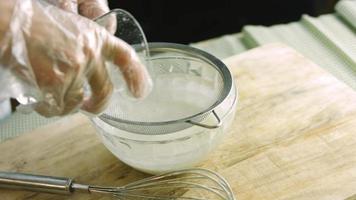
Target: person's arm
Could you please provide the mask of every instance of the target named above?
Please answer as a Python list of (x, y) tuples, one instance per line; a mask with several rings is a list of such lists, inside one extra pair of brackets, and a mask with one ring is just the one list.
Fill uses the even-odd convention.
[[(34, 109), (44, 116), (58, 116), (67, 114), (80, 109), (93, 113), (99, 113), (104, 109), (109, 100), (113, 87), (105, 67), (106, 61), (112, 61), (121, 70), (130, 90), (137, 98), (148, 92), (150, 87), (150, 80), (147, 71), (138, 58), (135, 52), (128, 44), (112, 35), (94, 22), (79, 15), (64, 11), (58, 8), (38, 0), (14, 0), (10, 1), (0, 1), (0, 10), (1, 16), (0, 27), (1, 31), (0, 62), (0, 70), (1, 78), (0, 82), (3, 86), (0, 91), (0, 96), (19, 97), (15, 95), (31, 95), (37, 100)], [(85, 80), (89, 83), (92, 95), (88, 98), (84, 98), (83, 87)]]
[(0, 21), (0, 42), (1, 42), (5, 35), (9, 27), (9, 25), (13, 11), (15, 3), (13, 2), (15, 1), (0, 1), (1, 14)]

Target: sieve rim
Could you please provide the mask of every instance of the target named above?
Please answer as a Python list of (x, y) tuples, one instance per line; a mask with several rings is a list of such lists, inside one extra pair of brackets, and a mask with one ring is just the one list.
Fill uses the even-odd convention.
[[(147, 126), (157, 126), (168, 125), (178, 123), (189, 123), (193, 125), (191, 122), (200, 117), (210, 114), (217, 107), (227, 98), (233, 88), (233, 80), (232, 75), (230, 71), (226, 65), (219, 59), (209, 53), (206, 52), (197, 48), (186, 45), (173, 43), (159, 42), (148, 43), (149, 50), (173, 52), (183, 53), (197, 58), (202, 60), (208, 63), (218, 71), (221, 75), (223, 83), (223, 88), (221, 93), (218, 99), (210, 106), (202, 111), (190, 116), (179, 119), (165, 121), (153, 122), (149, 122), (126, 120), (121, 118), (113, 117), (107, 114), (103, 113), (97, 117), (107, 124), (106, 119), (112, 120), (121, 123), (130, 125)], [(132, 45), (136, 51), (140, 51), (143, 47), (139, 45)]]

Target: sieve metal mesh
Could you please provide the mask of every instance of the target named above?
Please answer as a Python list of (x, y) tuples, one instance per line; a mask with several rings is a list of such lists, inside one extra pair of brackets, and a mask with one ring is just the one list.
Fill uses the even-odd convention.
[[(129, 95), (127, 88), (123, 87), (125, 85), (122, 77), (119, 72), (112, 68), (110, 74), (115, 88), (113, 96), (110, 104), (103, 114), (99, 116), (100, 119), (113, 127), (135, 133), (146, 134), (150, 135), (172, 133), (187, 128), (203, 121), (207, 121), (208, 125), (221, 123), (219, 117), (211, 114), (214, 108), (221, 103), (230, 91), (232, 82), (231, 75), (226, 67), (222, 62), (206, 53), (196, 49), (182, 45), (160, 43), (156, 44), (150, 44), (150, 56), (146, 61), (150, 63), (152, 76), (154, 83), (153, 91), (144, 99), (135, 99)], [(211, 127), (217, 127), (213, 125)]]

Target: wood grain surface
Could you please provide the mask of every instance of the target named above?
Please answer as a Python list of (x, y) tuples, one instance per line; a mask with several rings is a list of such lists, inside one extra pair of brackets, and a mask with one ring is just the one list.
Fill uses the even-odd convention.
[[(238, 200), (279, 200), (300, 199), (347, 200), (356, 199), (356, 92), (290, 48), (279, 44), (270, 44), (224, 60), (236, 78), (240, 96), (237, 115), (229, 137), (219, 146), (201, 166), (218, 171), (229, 181)], [(121, 163), (101, 144), (87, 118), (79, 113), (54, 123), (0, 144), (0, 171), (15, 171), (76, 178), (78, 182), (99, 185), (121, 185), (147, 176)], [(87, 199), (111, 199), (107, 197), (84, 195), (62, 196), (17, 191), (0, 190), (0, 200), (15, 200), (34, 199), (38, 200)]]

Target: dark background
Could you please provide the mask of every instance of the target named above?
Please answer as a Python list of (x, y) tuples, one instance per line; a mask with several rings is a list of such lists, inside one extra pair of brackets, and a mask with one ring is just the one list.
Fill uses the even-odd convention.
[(122, 8), (132, 13), (141, 25), (149, 42), (165, 42), (188, 43), (195, 42), (225, 34), (234, 33), (239, 32), (244, 25), (271, 25), (281, 23), (285, 23), (299, 20), (302, 14), (308, 14), (314, 16), (332, 12), (335, 4), (338, 0), (235, 0), (218, 0), (214, 1), (192, 0), (109, 0), (109, 5), (111, 9), (116, 8)]

